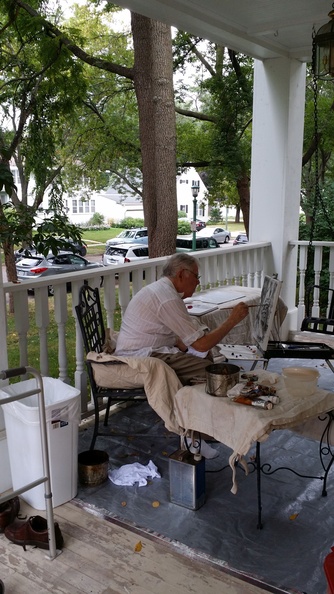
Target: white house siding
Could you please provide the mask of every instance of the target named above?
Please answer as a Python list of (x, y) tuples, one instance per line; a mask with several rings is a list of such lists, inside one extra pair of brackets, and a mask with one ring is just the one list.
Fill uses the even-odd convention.
[[(73, 195), (64, 195), (64, 201), (68, 216), (71, 222), (78, 225), (87, 223), (95, 213), (103, 214), (106, 224), (111, 220), (118, 222), (127, 217), (140, 218), (144, 219), (144, 213), (141, 199), (138, 199), (130, 194), (120, 194), (116, 189), (109, 187), (106, 191), (94, 192), (89, 192), (85, 189)], [(193, 219), (193, 199), (191, 189), (193, 181), (200, 182), (200, 189), (197, 201), (198, 207), (197, 211), (198, 217), (206, 221), (209, 219), (208, 208), (208, 203), (206, 197), (207, 190), (195, 168), (191, 168), (176, 178), (177, 195), (178, 209), (185, 211), (189, 219)], [(19, 197), (20, 195), (20, 185), (15, 164), (11, 163), (11, 168), (18, 190)], [(47, 209), (49, 201), (48, 195), (46, 195), (43, 201), (42, 208)]]

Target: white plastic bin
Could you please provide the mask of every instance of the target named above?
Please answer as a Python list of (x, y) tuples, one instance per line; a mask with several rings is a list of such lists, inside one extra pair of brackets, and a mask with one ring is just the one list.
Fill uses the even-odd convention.
[[(78, 429), (80, 418), (80, 391), (66, 384), (58, 379), (43, 377), (43, 384), (50, 468), (50, 478), (53, 502), (54, 508), (72, 499), (77, 493), (78, 469)], [(18, 489), (43, 476), (43, 468), (38, 401), (38, 394), (20, 400), (2, 405), (4, 413), (12, 481), (14, 490)], [(44, 493), (45, 489), (44, 483), (19, 495), (36, 510), (46, 510)], [(1, 399), (22, 394), (39, 386), (35, 378), (1, 388), (0, 393), (0, 405)]]

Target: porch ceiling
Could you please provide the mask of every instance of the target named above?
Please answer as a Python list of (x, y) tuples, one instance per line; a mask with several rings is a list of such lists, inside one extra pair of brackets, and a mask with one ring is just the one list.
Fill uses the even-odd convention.
[(235, 50), (242, 52), (259, 59), (285, 56), (310, 62), (312, 45), (312, 29), (314, 25), (316, 31), (329, 20), (328, 13), (331, 9), (331, 3), (327, 0), (177, 0), (119, 0), (119, 5), (141, 14), (169, 24), (193, 34), (206, 38)]

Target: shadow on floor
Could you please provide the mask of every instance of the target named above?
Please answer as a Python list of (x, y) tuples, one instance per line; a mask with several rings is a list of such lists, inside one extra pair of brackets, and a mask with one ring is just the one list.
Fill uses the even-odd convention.
[[(333, 506), (334, 482), (333, 469), (330, 473), (327, 488), (327, 497), (322, 497), (322, 480), (298, 476), (287, 470), (280, 470), (269, 476), (262, 475), (262, 508), (263, 530), (257, 530), (257, 495), (256, 472), (251, 472), (247, 477), (241, 468), (237, 468), (238, 491), (236, 495), (231, 494), (231, 470), (227, 463), (231, 450), (220, 443), (212, 444), (219, 452), (219, 457), (206, 462), (206, 502), (197, 512), (172, 503), (169, 496), (169, 457), (178, 447), (178, 437), (166, 431), (163, 424), (146, 402), (119, 412), (112, 420), (112, 427), (128, 435), (141, 430), (145, 435), (133, 439), (110, 434), (110, 437), (97, 437), (96, 449), (108, 451), (111, 469), (135, 462), (145, 465), (152, 459), (162, 477), (149, 480), (147, 486), (117, 486), (109, 480), (96, 487), (79, 486), (76, 500), (82, 506), (141, 529), (184, 544), (191, 549), (223, 563), (226, 567), (246, 575), (250, 575), (272, 586), (272, 591), (303, 592), (310, 594), (325, 594), (327, 585), (322, 563), (334, 542), (334, 521)], [(319, 457), (319, 442), (285, 430), (273, 432), (267, 442), (261, 445), (261, 461), (277, 467), (287, 466), (302, 474), (315, 477), (322, 473)], [(280, 371), (282, 366), (301, 365), (317, 367), (322, 374), (318, 384), (321, 388), (332, 390), (334, 376), (325, 363), (308, 361), (281, 360), (270, 362), (270, 371)], [(79, 452), (88, 450), (92, 435), (92, 427), (79, 432)], [(255, 446), (246, 457), (249, 462), (255, 457)]]

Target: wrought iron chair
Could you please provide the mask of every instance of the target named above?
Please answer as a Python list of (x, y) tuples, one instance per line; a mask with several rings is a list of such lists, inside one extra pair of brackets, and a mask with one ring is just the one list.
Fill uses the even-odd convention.
[[(307, 315), (303, 320), (301, 326), (301, 331), (305, 331), (329, 335), (334, 335), (334, 289), (326, 287), (325, 288), (321, 285), (313, 285), (307, 290), (306, 307)], [(327, 316), (313, 317), (315, 316), (310, 315), (311, 309), (310, 305), (311, 301), (311, 294), (313, 294), (316, 288), (319, 292), (319, 301), (320, 299), (320, 291), (325, 289), (328, 296), (331, 291), (332, 295), (330, 299), (328, 297), (329, 307)]]
[[(77, 317), (81, 331), (86, 355), (90, 352), (94, 351), (98, 353), (102, 353), (106, 335), (98, 288), (93, 289), (87, 285), (83, 285), (80, 290), (79, 295), (79, 303), (75, 307)], [(146, 396), (144, 388), (139, 388), (123, 389), (116, 386), (112, 388), (106, 388), (98, 386), (95, 381), (92, 366), (90, 361), (86, 360), (87, 371), (94, 402), (94, 409), (95, 419), (93, 435), (90, 446), (90, 450), (94, 449), (97, 436), (111, 435), (99, 430), (100, 420), (100, 411), (103, 407), (103, 399), (107, 399), (106, 409), (104, 417), (104, 426), (108, 426), (108, 421), (111, 403), (139, 400), (145, 400)], [(106, 363), (111, 366), (116, 365), (127, 365), (119, 360)]]

